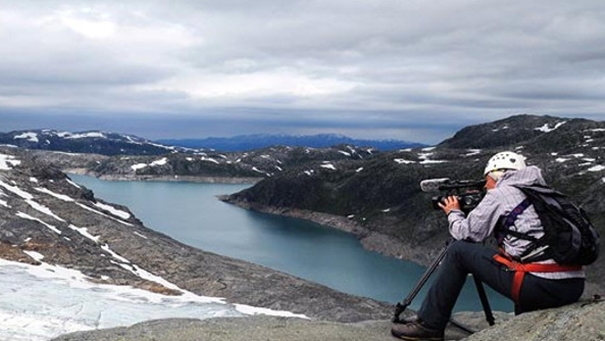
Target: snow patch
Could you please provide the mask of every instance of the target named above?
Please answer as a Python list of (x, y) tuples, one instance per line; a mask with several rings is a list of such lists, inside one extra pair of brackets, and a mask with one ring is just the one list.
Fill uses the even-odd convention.
[(93, 235), (89, 233), (87, 228), (81, 228), (70, 224), (68, 227), (73, 230), (77, 232), (83, 236), (97, 243), (99, 242), (100, 236), (93, 236)]
[(135, 231), (134, 234), (144, 239), (148, 239), (148, 237)]
[(30, 220), (38, 222), (42, 224), (54, 232), (58, 234), (61, 234), (61, 231), (57, 228), (56, 227), (45, 222), (37, 218), (31, 216), (22, 212), (18, 212), (16, 215), (21, 218)]
[(30, 251), (24, 250), (22, 251), (33, 259), (37, 261), (41, 261), (44, 259), (44, 255), (41, 254), (35, 251)]
[(69, 179), (65, 180), (70, 184), (77, 188), (81, 188), (79, 185)]
[(302, 314), (297, 314), (287, 311), (280, 311), (263, 308), (254, 307), (246, 305), (238, 304), (234, 304), (236, 310), (245, 314), (250, 315), (259, 315), (259, 314), (272, 316), (289, 317), (295, 317), (299, 318), (310, 319), (308, 317)]
[(468, 149), (467, 153), (462, 155), (465, 157), (467, 157), (477, 155), (481, 153), (481, 149)]
[(255, 167), (253, 167), (252, 170), (258, 173), (260, 173), (267, 176), (271, 176), (270, 174)]
[(131, 165), (133, 166), (129, 167), (135, 171), (141, 169), (145, 168), (149, 165), (142, 163), (137, 163), (139, 164)]
[(567, 122), (565, 121), (561, 122), (556, 123), (554, 127), (552, 129), (548, 124), (544, 124), (543, 126), (535, 128), (534, 129), (542, 132), (547, 133), (551, 132), (557, 129), (561, 126)]
[(26, 140), (31, 142), (38, 143), (39, 142), (38, 135), (37, 133), (31, 132), (26, 132), (19, 135), (17, 135), (13, 138), (16, 140), (17, 139), (26, 139)]
[(167, 164), (167, 158), (164, 158), (151, 162), (150, 166), (161, 166)]
[(210, 162), (217, 164), (220, 164), (220, 162), (212, 158), (202, 157), (201, 156), (201, 161), (205, 161)]
[(63, 137), (67, 139), (72, 139), (91, 138), (106, 138), (106, 137), (103, 133), (99, 132), (90, 132), (86, 133), (80, 133), (76, 134), (66, 133)]
[(418, 156), (422, 161), (418, 162), (421, 164), (433, 164), (444, 163), (448, 161), (438, 160), (431, 160), (430, 157), (435, 153), (419, 153)]
[(416, 161), (408, 160), (400, 158), (395, 158), (393, 161), (399, 164), (411, 164), (416, 163)]
[(448, 161), (444, 160), (431, 160), (427, 159), (420, 162), (420, 164), (436, 164), (445, 163)]
[(123, 221), (112, 216), (106, 214), (102, 212), (96, 210), (83, 204), (76, 202), (77, 205), (84, 209), (95, 213), (105, 217), (109, 218), (122, 224), (128, 226), (134, 226), (133, 224)]
[(23, 199), (34, 208), (46, 214), (49, 214), (61, 220), (63, 220), (57, 217), (52, 214), (49, 209), (33, 201), (34, 197), (29, 193), (25, 191), (20, 189), (19, 187), (10, 185), (0, 180), (0, 185), (9, 191), (17, 195)]
[(2, 154), (0, 154), (0, 170), (10, 170), (15, 166), (19, 165), (21, 162), (20, 160), (16, 159), (16, 157), (12, 155)]
[[(16, 341), (47, 341), (62, 334), (80, 331), (126, 326), (145, 321), (166, 318), (190, 318), (203, 319), (217, 317), (240, 317), (244, 315), (233, 306), (218, 299), (195, 295), (167, 296), (127, 286), (123, 286), (91, 283), (81, 272), (43, 263), (37, 266), (0, 259), (0, 289), (9, 295), (0, 295), (0, 339)], [(33, 258), (43, 256), (35, 253), (28, 253)], [(263, 312), (252, 308), (249, 313)]]
[(93, 204), (95, 206), (109, 212), (115, 216), (116, 216), (123, 219), (128, 219), (132, 216), (129, 213), (118, 209), (110, 205), (105, 204), (98, 202), (97, 202)]
[(69, 202), (73, 202), (75, 200), (70, 197), (66, 195), (55, 193), (45, 188), (38, 187), (40, 188), (34, 188), (39, 192), (47, 194), (59, 199), (63, 201)]
[(320, 165), (321, 169), (322, 168), (333, 170), (336, 170), (336, 167), (332, 164), (327, 162), (325, 163)]
[(31, 207), (40, 212), (54, 218), (55, 219), (64, 222), (65, 220), (56, 215), (47, 207), (32, 200), (25, 200)]

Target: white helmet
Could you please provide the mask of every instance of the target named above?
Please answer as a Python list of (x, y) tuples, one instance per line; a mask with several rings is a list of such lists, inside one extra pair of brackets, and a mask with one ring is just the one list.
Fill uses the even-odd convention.
[(494, 172), (496, 171), (515, 170), (519, 170), (526, 167), (525, 161), (525, 157), (519, 154), (509, 151), (505, 151), (496, 154), (489, 159), (485, 168), (484, 172), (484, 176), (492, 172), (499, 173), (494, 176), (496, 181), (502, 174), (502, 172)]

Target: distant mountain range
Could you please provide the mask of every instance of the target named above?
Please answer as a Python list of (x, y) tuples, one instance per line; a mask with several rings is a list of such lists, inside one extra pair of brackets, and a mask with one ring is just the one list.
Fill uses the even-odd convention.
[(28, 130), (0, 133), (0, 144), (12, 145), (23, 148), (66, 152), (73, 153), (92, 153), (111, 156), (116, 155), (160, 155), (174, 152), (187, 153), (195, 153), (208, 151), (231, 152), (249, 151), (274, 146), (302, 147), (321, 148), (339, 145), (349, 145), (372, 148), (385, 151), (426, 146), (419, 143), (395, 140), (362, 140), (334, 134), (326, 134), (303, 136), (281, 135), (244, 135), (227, 138), (212, 137), (201, 139), (169, 139), (154, 141), (132, 135), (98, 131), (70, 132), (46, 129), (42, 130)]
[(279, 135), (261, 134), (253, 134), (251, 135), (242, 135), (226, 138), (212, 137), (201, 139), (168, 139), (158, 140), (158, 142), (167, 145), (177, 146), (197, 149), (201, 148), (227, 152), (248, 151), (273, 146), (307, 147), (316, 148), (321, 148), (334, 146), (344, 144), (362, 147), (372, 147), (384, 151), (427, 146), (419, 143), (399, 140), (377, 140), (355, 139), (343, 135), (331, 134), (303, 135), (301, 136), (277, 134)]

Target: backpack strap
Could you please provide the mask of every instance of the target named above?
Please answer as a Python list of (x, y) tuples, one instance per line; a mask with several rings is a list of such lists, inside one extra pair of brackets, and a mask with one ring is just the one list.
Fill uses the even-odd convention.
[(511, 289), (511, 297), (516, 304), (519, 304), (520, 293), (524, 277), (527, 272), (559, 272), (578, 271), (582, 270), (582, 266), (574, 266), (562, 265), (555, 263), (550, 264), (532, 263), (520, 263), (508, 257), (503, 256), (499, 254), (495, 254), (493, 257), (495, 261), (505, 266), (510, 270), (515, 272)]
[(524, 212), (531, 204), (530, 199), (526, 198), (511, 211), (507, 216), (507, 217), (504, 222), (504, 226), (508, 229), (514, 224), (514, 222), (520, 214)]
[(503, 220), (497, 235), (498, 244), (501, 245), (506, 235), (511, 235), (518, 238), (533, 241), (537, 240), (537, 239), (524, 233), (512, 230), (510, 230), (519, 215), (521, 214), (532, 204), (529, 198), (525, 198), (522, 202), (515, 207)]
[(524, 191), (522, 187), (514, 186), (522, 191), (526, 196), (526, 198), (514, 208), (510, 211), (508, 215), (503, 216), (499, 228), (496, 233), (497, 242), (501, 249), (505, 237), (509, 235), (519, 239), (525, 240), (530, 242), (524, 252), (518, 257), (521, 261), (530, 260), (535, 262), (536, 261), (544, 260), (549, 258), (551, 258), (544, 253), (545, 248), (543, 239), (537, 238), (531, 235), (531, 232), (525, 233), (511, 229), (519, 215), (521, 215), (527, 208), (533, 204), (533, 198)]

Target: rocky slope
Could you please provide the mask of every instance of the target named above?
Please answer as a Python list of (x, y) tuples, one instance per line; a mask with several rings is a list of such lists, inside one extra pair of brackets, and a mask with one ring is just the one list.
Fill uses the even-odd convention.
[(206, 296), (222, 297), (231, 302), (304, 314), (310, 317), (343, 322), (388, 318), (393, 311), (388, 304), (335, 292), (328, 288), (259, 266), (195, 249), (145, 227), (127, 208), (104, 202), (94, 197), (91, 191), (72, 182), (59, 170), (38, 164), (29, 152), (12, 148), (0, 148), (0, 258), (36, 264), (40, 261), (82, 271), (92, 282), (133, 286), (168, 295), (180, 295), (184, 290)]
[(288, 170), (311, 164), (321, 168), (330, 168), (330, 161), (353, 160), (369, 160), (380, 154), (378, 150), (371, 148), (359, 148), (347, 145), (338, 145), (332, 147), (319, 149), (304, 147), (289, 147), (279, 146), (266, 148), (248, 152), (221, 153), (209, 151), (197, 151), (193, 153), (180, 153), (176, 152), (160, 155), (149, 156), (139, 155), (120, 155), (108, 156), (99, 154), (54, 152), (37, 150), (31, 150), (31, 154), (39, 163), (51, 165), (70, 172), (84, 173), (105, 179), (122, 180), (181, 180), (211, 182), (217, 181), (226, 182), (246, 182), (253, 183), (265, 178), (269, 178)]

